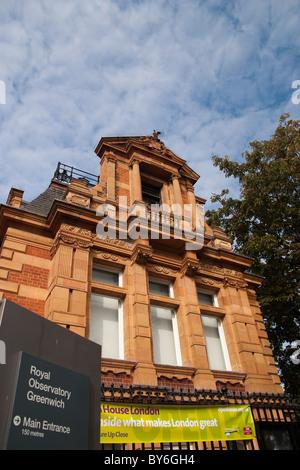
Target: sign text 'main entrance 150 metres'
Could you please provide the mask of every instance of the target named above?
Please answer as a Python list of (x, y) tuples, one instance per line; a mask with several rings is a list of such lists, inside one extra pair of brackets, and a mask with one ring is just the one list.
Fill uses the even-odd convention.
[(7, 442), (7, 449), (66, 449), (87, 448), (88, 444), (89, 398), (89, 377), (33, 356), (23, 352), (21, 354), (16, 387)]

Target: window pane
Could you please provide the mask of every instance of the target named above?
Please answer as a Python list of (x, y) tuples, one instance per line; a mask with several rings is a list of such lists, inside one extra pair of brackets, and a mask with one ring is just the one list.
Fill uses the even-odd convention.
[(119, 358), (120, 354), (119, 347), (119, 321), (118, 317), (119, 305), (119, 300), (115, 298), (94, 294), (92, 294), (91, 299), (90, 333), (90, 340), (94, 341), (102, 346), (102, 356), (108, 358)]
[(94, 281), (112, 285), (117, 286), (119, 286), (119, 272), (115, 272), (107, 270), (94, 267), (92, 271), (92, 280)]
[(205, 339), (210, 369), (215, 370), (226, 370), (226, 368), (222, 346), (220, 336), (219, 337), (218, 319), (213, 317), (202, 316), (202, 322), (204, 330)]
[(144, 202), (150, 205), (153, 205), (160, 206), (161, 200), (160, 192), (160, 188), (155, 187), (147, 184), (146, 183), (142, 183), (142, 197)]
[(271, 425), (269, 425), (262, 429), (262, 433), (264, 438), (265, 444), (267, 450), (293, 450), (288, 430), (281, 427), (277, 428)]
[(213, 306), (214, 305), (213, 300), (213, 296), (212, 294), (208, 294), (200, 292), (198, 292), (198, 299), (200, 304), (209, 305)]
[(155, 294), (159, 295), (168, 296), (170, 295), (170, 286), (167, 284), (157, 282), (153, 281), (149, 281), (149, 289), (151, 294)]
[(172, 310), (155, 306), (151, 306), (152, 334), (154, 354), (154, 362), (162, 364), (177, 365), (176, 351), (175, 344), (173, 327), (172, 316)]

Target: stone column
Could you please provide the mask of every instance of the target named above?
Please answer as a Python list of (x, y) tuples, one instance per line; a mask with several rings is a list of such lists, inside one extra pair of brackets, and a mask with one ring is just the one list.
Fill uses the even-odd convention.
[(183, 228), (183, 204), (180, 185), (179, 180), (179, 175), (174, 174), (176, 175), (172, 175), (171, 180), (173, 192), (173, 205), (172, 203), (173, 209), (172, 211), (174, 215), (174, 229), (176, 228), (180, 230), (184, 229)]
[(132, 203), (136, 202), (137, 201), (141, 202), (142, 200), (142, 186), (140, 172), (139, 162), (137, 159), (133, 159), (130, 164), (131, 180), (131, 197)]
[(174, 199), (174, 203), (177, 204), (181, 205), (181, 208), (183, 203), (182, 199), (181, 190), (179, 181), (180, 177), (179, 175), (173, 175), (171, 179), (172, 180)]
[(196, 209), (197, 211), (196, 204), (196, 200), (194, 192), (194, 188), (191, 183), (190, 185), (188, 182), (187, 187), (187, 195), (189, 204), (192, 206), (192, 211), (191, 215), (192, 223), (192, 230), (195, 230), (196, 228), (196, 214), (197, 216)]
[(170, 205), (170, 203), (168, 193), (168, 187), (167, 183), (164, 183), (162, 187), (161, 192), (162, 204), (169, 205)]
[(129, 269), (131, 304), (131, 321), (133, 329), (133, 360), (137, 362), (134, 372), (134, 383), (142, 385), (157, 385), (157, 378), (155, 369), (153, 363), (153, 358), (149, 303), (147, 276), (147, 269), (144, 263), (135, 261), (132, 264)]
[(114, 155), (112, 154), (108, 154), (107, 159), (107, 199), (110, 201), (115, 201), (115, 184), (116, 186), (115, 177), (115, 172), (116, 160)]
[[(90, 232), (84, 229), (66, 224), (62, 224), (60, 234), (53, 249), (53, 254), (49, 278), (48, 295), (46, 302), (46, 312), (45, 316), (49, 319), (68, 328), (72, 331), (82, 336), (86, 335), (87, 317), (88, 274), (89, 262), (89, 240)], [(84, 232), (85, 236), (81, 238), (80, 235)], [(74, 230), (77, 236), (74, 236)]]
[(185, 325), (179, 328), (181, 336), (185, 330), (185, 340), (180, 343), (186, 348), (182, 350), (182, 354), (183, 364), (195, 368), (194, 381), (195, 388), (200, 388), (215, 389), (215, 380), (209, 366), (202, 323), (195, 276), (197, 275), (199, 267), (199, 262), (195, 253), (186, 251), (185, 258), (180, 271), (180, 276), (174, 284), (174, 291), (175, 297), (181, 299), (181, 305), (179, 310), (181, 313), (181, 318)]
[(227, 311), (226, 317), (223, 323), (225, 335), (231, 361), (232, 370), (245, 372), (247, 375), (245, 381), (245, 387), (248, 392), (253, 392), (262, 391), (268, 393), (278, 392), (277, 386), (275, 391), (274, 383), (268, 372), (268, 367), (264, 357), (262, 349), (246, 289), (247, 284), (241, 279), (231, 279), (227, 278), (219, 292), (219, 299)]
[(178, 325), (180, 338), (182, 359), (184, 366), (192, 367), (195, 369), (194, 380), (194, 384), (195, 388), (215, 389), (215, 380), (209, 366), (205, 343), (204, 334), (201, 320), (200, 309), (194, 275), (188, 269), (192, 270), (196, 263), (193, 264), (182, 272), (182, 277), (179, 277), (174, 284), (174, 292), (177, 299), (180, 299), (181, 303), (178, 313)]

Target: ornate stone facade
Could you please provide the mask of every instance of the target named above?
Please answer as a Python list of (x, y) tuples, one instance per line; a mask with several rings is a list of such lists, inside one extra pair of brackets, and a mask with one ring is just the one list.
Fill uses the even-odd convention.
[[(90, 187), (78, 178), (67, 182), (53, 179), (43, 196), (30, 203), (23, 201), (23, 190), (11, 189), (6, 205), (2, 204), (0, 210), (0, 297), (12, 300), (78, 334), (89, 338), (91, 334), (91, 299), (94, 294), (118, 298), (122, 305), (121, 342), (122, 353), (118, 358), (104, 357), (102, 363), (102, 381), (126, 384), (160, 385), (178, 388), (198, 388), (217, 389), (223, 386), (237, 390), (274, 393), (283, 392), (255, 293), (262, 280), (249, 272), (252, 260), (233, 252), (230, 240), (220, 229), (209, 227), (204, 220), (203, 246), (194, 250), (186, 250), (187, 236), (175, 237), (176, 213), (166, 214), (161, 210), (151, 237), (134, 239), (125, 236), (124, 227), (135, 223), (135, 216), (127, 218), (123, 216), (134, 203), (141, 203), (148, 209), (144, 224), (146, 229), (156, 213), (143, 202), (143, 184), (152, 185), (159, 195), (162, 204), (175, 207), (189, 204), (188, 233), (193, 233), (196, 225), (197, 205), (206, 203), (194, 194), (194, 186), (199, 177), (184, 161), (172, 152), (160, 141), (158, 131), (153, 136), (102, 138), (95, 151), (100, 160), (100, 178), (97, 185)], [(181, 356), (178, 364), (164, 364), (155, 361), (151, 306), (161, 307), (175, 314), (177, 333), (176, 346)], [(222, 323), (223, 342), (228, 357), (227, 366), (219, 370), (209, 366), (207, 340), (204, 331), (203, 315), (207, 318), (214, 318)], [(94, 266), (122, 273), (122, 284), (113, 286), (94, 280), (92, 275)], [(114, 214), (109, 221), (115, 226), (117, 237), (100, 239), (97, 233), (98, 224), (106, 223), (109, 210)], [(150, 279), (172, 286), (172, 295), (166, 296), (151, 292), (148, 284)], [(203, 304), (199, 292), (207, 294), (216, 300), (211, 304)], [(170, 237), (163, 238), (166, 216), (170, 221)], [(102, 214), (99, 208), (109, 205), (110, 209)], [(120, 207), (120, 198), (127, 201), (127, 207)], [(43, 204), (47, 198), (48, 210)]]

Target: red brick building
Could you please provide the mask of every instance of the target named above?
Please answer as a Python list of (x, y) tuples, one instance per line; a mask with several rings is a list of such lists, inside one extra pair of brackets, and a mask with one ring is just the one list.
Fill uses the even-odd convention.
[[(196, 242), (198, 208), (202, 209), (206, 201), (194, 194), (194, 186), (199, 177), (184, 160), (168, 150), (155, 131), (153, 136), (102, 138), (95, 151), (99, 158), (99, 171), (95, 168), (96, 177), (60, 163), (54, 176), (43, 193), (31, 202), (23, 200), (23, 190), (12, 188), (6, 203), (0, 206), (0, 299), (7, 298), (81, 335), (101, 343), (103, 347), (102, 380), (106, 384), (160, 385), (179, 388), (219, 389), (224, 385), (231, 390), (254, 392), (282, 393), (281, 385), (255, 293), (262, 279), (250, 273), (251, 260), (233, 252), (230, 240), (220, 229), (208, 226), (204, 220), (202, 243), (197, 247), (186, 244)], [(182, 220), (176, 211), (187, 206), (188, 210), (179, 238), (176, 231), (182, 228)], [(105, 229), (115, 229), (115, 237), (98, 238)], [(142, 216), (129, 212), (133, 206), (146, 209)], [(151, 236), (134, 239), (138, 229)]]

